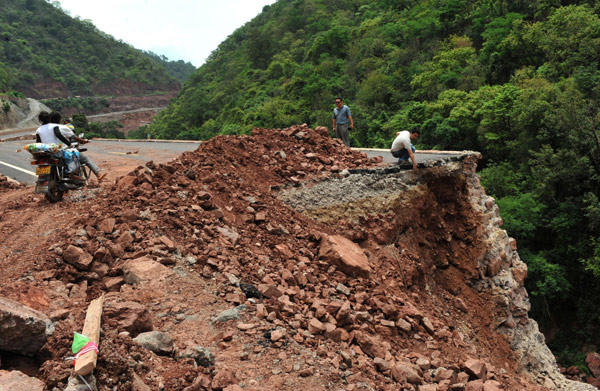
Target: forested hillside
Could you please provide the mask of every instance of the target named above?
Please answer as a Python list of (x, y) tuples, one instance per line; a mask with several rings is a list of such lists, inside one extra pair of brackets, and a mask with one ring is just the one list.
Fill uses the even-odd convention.
[(73, 18), (65, 13), (56, 2), (49, 2), (42, 0), (0, 0), (0, 93), (15, 90), (29, 97), (41, 98), (65, 97), (70, 95), (125, 94), (133, 94), (175, 90), (179, 88), (179, 82), (169, 74), (163, 65), (137, 49), (98, 30), (90, 21)]
[(219, 133), (244, 133), (255, 127), (284, 127), (297, 123), (331, 126), (331, 113), (336, 95), (341, 95), (352, 110), (356, 126), (351, 135), (352, 146), (389, 147), (395, 131), (416, 126), (423, 131), (419, 147), (482, 151), (484, 158), (481, 174), (487, 191), (498, 199), (507, 232), (518, 239), (519, 252), (529, 265), (528, 287), (536, 317), (563, 363), (581, 362), (584, 346), (599, 346), (600, 290), (600, 118), (598, 112), (600, 93), (600, 3), (596, 1), (408, 0), (280, 0), (233, 34), (214, 51), (207, 62), (186, 83), (178, 98), (150, 128), (155, 137), (204, 139)]
[(174, 61), (170, 60), (165, 56), (156, 54), (150, 51), (143, 51), (144, 54), (163, 65), (169, 74), (181, 82), (184, 82), (196, 69), (192, 63), (181, 60)]

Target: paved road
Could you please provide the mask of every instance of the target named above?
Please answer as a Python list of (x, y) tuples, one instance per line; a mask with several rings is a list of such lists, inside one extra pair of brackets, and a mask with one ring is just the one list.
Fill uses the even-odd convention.
[[(424, 163), (431, 160), (437, 160), (446, 157), (455, 155), (459, 155), (463, 152), (451, 151), (441, 151), (425, 150), (423, 151), (416, 151), (415, 156), (417, 163)], [(382, 156), (384, 162), (391, 163), (397, 163), (398, 159), (392, 156), (391, 152), (386, 149), (360, 149), (352, 148), (366, 153), (368, 157)]]
[[(101, 155), (106, 157), (107, 160), (116, 155), (123, 156), (138, 161), (140, 165), (145, 162), (153, 159), (153, 155), (159, 152), (163, 154), (167, 152), (175, 156), (187, 151), (198, 149), (198, 142), (147, 142), (125, 141), (112, 141), (95, 140), (85, 146), (96, 155)], [(18, 181), (33, 184), (36, 178), (35, 173), (35, 166), (31, 166), (31, 154), (22, 148), (30, 142), (26, 141), (8, 141), (6, 142), (0, 142), (0, 173)]]

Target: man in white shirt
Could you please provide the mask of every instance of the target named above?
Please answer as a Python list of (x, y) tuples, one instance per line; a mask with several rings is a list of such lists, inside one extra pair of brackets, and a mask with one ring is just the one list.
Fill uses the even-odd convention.
[[(61, 119), (61, 115), (56, 112), (50, 114), (46, 112), (41, 112), (38, 117), (39, 121), (43, 124), (36, 130), (36, 141), (38, 142), (47, 144), (54, 143), (62, 147), (71, 145), (71, 138), (82, 144), (89, 142), (89, 140), (77, 137), (70, 128), (64, 125), (60, 125)], [(79, 155), (80, 162), (86, 164), (96, 176), (100, 183), (106, 176), (106, 173), (102, 173), (99, 167), (88, 157), (81, 152)]]
[(412, 144), (412, 140), (416, 140), (420, 135), (420, 131), (418, 128), (414, 128), (409, 131), (401, 131), (396, 133), (397, 136), (394, 140), (391, 147), (391, 152), (394, 157), (399, 158), (398, 163), (399, 165), (406, 161), (410, 158), (412, 162), (414, 170), (417, 170), (417, 164), (416, 160), (414, 156), (415, 148)]

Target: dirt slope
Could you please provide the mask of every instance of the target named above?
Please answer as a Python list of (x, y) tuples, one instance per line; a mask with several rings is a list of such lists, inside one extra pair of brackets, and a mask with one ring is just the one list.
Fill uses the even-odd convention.
[[(378, 209), (389, 197), (365, 203), (333, 202), (306, 210), (291, 202), (289, 194), (298, 189), (318, 189), (319, 181), (339, 179), (343, 170), (380, 166), (380, 161), (350, 150), (321, 132), (298, 126), (283, 130), (255, 129), (252, 136), (216, 137), (171, 162), (150, 162), (103, 186), (72, 194), (64, 203), (51, 205), (29, 189), (0, 187), (0, 269), (0, 294), (46, 313), (56, 321), (56, 330), (34, 361), (2, 353), (1, 369), (20, 369), (43, 380), (49, 389), (64, 389), (70, 373), (69, 357), (72, 333), (81, 330), (88, 302), (105, 293), (106, 299), (98, 366), (95, 374), (99, 390), (242, 390), (484, 390), (545, 390), (543, 377), (523, 371), (518, 357), (494, 321), (503, 308), (489, 292), (474, 285), (481, 276), (478, 261), (487, 250), (481, 239), (480, 214), (469, 205), (465, 181), (440, 174), (440, 169), (423, 170), (424, 185), (407, 189), (407, 194)], [(323, 255), (325, 243), (334, 236), (368, 260), (370, 273), (361, 264), (352, 272)], [(173, 348), (157, 354), (139, 346), (132, 338), (153, 329), (173, 337)]]

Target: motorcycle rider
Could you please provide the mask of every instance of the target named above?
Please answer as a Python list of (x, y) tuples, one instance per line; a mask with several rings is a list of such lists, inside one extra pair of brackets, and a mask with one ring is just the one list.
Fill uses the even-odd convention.
[[(88, 143), (89, 139), (83, 139), (76, 136), (70, 128), (64, 125), (60, 125), (61, 119), (60, 113), (56, 112), (49, 113), (45, 112), (41, 112), (38, 117), (39, 121), (43, 124), (36, 130), (36, 141), (47, 144), (54, 143), (58, 145), (64, 144), (70, 147), (72, 139), (82, 144)], [(106, 173), (102, 173), (99, 167), (87, 156), (80, 152), (79, 157), (80, 162), (84, 163), (93, 171), (97, 178), (98, 182), (101, 182), (106, 177)]]

